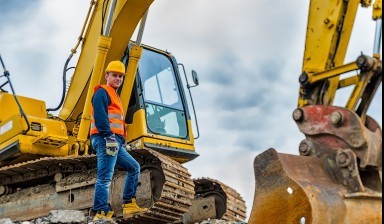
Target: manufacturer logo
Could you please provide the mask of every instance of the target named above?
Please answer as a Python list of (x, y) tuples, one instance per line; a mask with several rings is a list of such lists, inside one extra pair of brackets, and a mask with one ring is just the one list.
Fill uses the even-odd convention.
[(0, 128), (0, 135), (2, 135), (12, 129), (13, 125), (13, 121), (10, 121), (8, 122), (2, 126)]

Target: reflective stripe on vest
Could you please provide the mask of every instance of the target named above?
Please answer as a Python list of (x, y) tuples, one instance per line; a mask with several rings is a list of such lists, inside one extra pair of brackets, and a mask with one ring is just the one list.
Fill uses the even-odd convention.
[[(124, 129), (123, 125), (115, 123), (110, 123), (110, 128), (113, 129)], [(96, 128), (97, 130), (96, 126), (93, 122), (91, 125), (91, 129), (92, 129)]]
[[(116, 92), (112, 87), (105, 85), (98, 85), (97, 87), (96, 85), (94, 92), (95, 92), (100, 88), (102, 88), (106, 90), (109, 97), (110, 97), (111, 103), (108, 107), (108, 117), (111, 131), (115, 134), (119, 134), (120, 135), (125, 136), (125, 125), (123, 113), (123, 107), (119, 97)], [(91, 124), (90, 135), (96, 134), (99, 133), (99, 132), (95, 124), (93, 105), (92, 107), (92, 111)]]

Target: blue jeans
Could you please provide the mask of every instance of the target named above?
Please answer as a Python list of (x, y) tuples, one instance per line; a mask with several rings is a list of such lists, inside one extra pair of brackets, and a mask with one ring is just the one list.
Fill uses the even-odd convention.
[(117, 138), (119, 143), (119, 148), (118, 152), (115, 156), (111, 156), (106, 154), (106, 142), (102, 136), (98, 135), (93, 135), (91, 139), (92, 146), (96, 150), (97, 154), (97, 178), (95, 186), (94, 199), (94, 211), (105, 211), (106, 213), (111, 210), (108, 204), (108, 200), (109, 190), (113, 176), (116, 163), (120, 167), (127, 171), (127, 175), (123, 195), (123, 204), (131, 201), (134, 196), (135, 198), (139, 179), (140, 171), (140, 165), (122, 146), (124, 139), (122, 138)]

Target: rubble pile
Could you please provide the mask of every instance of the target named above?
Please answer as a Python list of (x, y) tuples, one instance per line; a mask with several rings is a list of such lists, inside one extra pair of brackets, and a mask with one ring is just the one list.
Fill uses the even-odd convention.
[[(92, 216), (87, 216), (84, 212), (71, 210), (52, 210), (48, 216), (29, 221), (19, 222), (12, 222), (12, 220), (7, 218), (0, 219), (0, 224), (48, 224), (52, 223), (63, 224), (76, 224), (74, 223), (81, 224), (118, 224), (113, 221), (107, 221), (103, 220), (97, 221), (92, 221)], [(247, 224), (242, 222), (232, 222), (221, 220), (206, 220), (198, 224)]]
[[(96, 224), (102, 224), (100, 223), (93, 223), (92, 221), (92, 217), (86, 216), (86, 214), (80, 211), (68, 210), (52, 210), (47, 217), (44, 217), (29, 221), (19, 222), (17, 222), (13, 223), (12, 220), (8, 219), (0, 219), (0, 224), (48, 224), (52, 223), (65, 224), (63, 223), (72, 224), (78, 223), (81, 224), (89, 223)], [(108, 222), (109, 223), (114, 224), (114, 222)], [(107, 223), (107, 222), (103, 222), (103, 223)]]

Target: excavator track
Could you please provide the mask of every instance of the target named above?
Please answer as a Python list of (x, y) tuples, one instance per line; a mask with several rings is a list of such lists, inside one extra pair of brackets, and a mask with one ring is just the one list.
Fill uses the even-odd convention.
[(195, 184), (196, 198), (205, 198), (212, 197), (215, 199), (216, 209), (216, 217), (214, 218), (221, 219), (227, 221), (232, 221), (241, 222), (245, 221), (246, 217), (246, 206), (245, 202), (241, 196), (237, 191), (223, 183), (217, 180), (212, 179), (208, 178), (202, 178), (200, 179), (195, 179), (194, 182)]
[[(0, 184), (1, 188), (5, 189), (9, 189), (8, 193), (12, 193), (15, 189), (20, 188), (24, 188), (24, 186), (28, 186), (32, 185), (42, 179), (52, 177), (59, 173), (64, 175), (68, 175), (73, 173), (77, 173), (96, 168), (96, 155), (88, 155), (86, 156), (79, 156), (57, 157), (46, 157), (17, 164), (0, 168)], [(6, 194), (8, 192), (0, 192), (0, 196)]]
[[(88, 210), (93, 207), (93, 186), (96, 180), (95, 175), (96, 155), (76, 156), (60, 158), (43, 158), (11, 166), (0, 168), (0, 175), (1, 191), (3, 188), (3, 195), (0, 199), (0, 217), (10, 218), (14, 221), (20, 221), (29, 220), (48, 215), (49, 211), (57, 209)], [(194, 183), (186, 169), (177, 162), (151, 149), (136, 149), (129, 152), (141, 164), (141, 176), (137, 199), (140, 206), (149, 208), (147, 212), (127, 219), (122, 218), (121, 200), (125, 181), (125, 172), (117, 170), (111, 185), (110, 199), (111, 205), (117, 217), (117, 222), (122, 223), (159, 224), (174, 223), (180, 221), (191, 205), (195, 194)], [(56, 184), (51, 184), (35, 186), (16, 191), (15, 189), (24, 186), (30, 186), (43, 178), (55, 178)]]
[[(193, 181), (187, 169), (177, 162), (155, 151), (149, 149), (137, 151), (138, 155), (134, 155), (141, 165), (142, 171), (147, 174), (151, 180), (152, 200), (150, 203), (154, 203), (149, 208), (148, 212), (138, 215), (128, 219), (118, 219), (117, 223), (142, 224), (159, 224), (174, 223), (180, 221), (191, 205), (195, 194)], [(140, 206), (149, 207), (143, 202), (146, 200), (141, 197), (145, 194), (141, 191), (149, 192), (144, 187), (138, 190), (138, 195), (142, 195), (137, 199)], [(161, 178), (160, 167), (162, 170), (164, 179)], [(162, 185), (162, 190), (158, 187)], [(144, 181), (140, 184), (145, 184)], [(150, 156), (154, 156), (151, 159)]]

